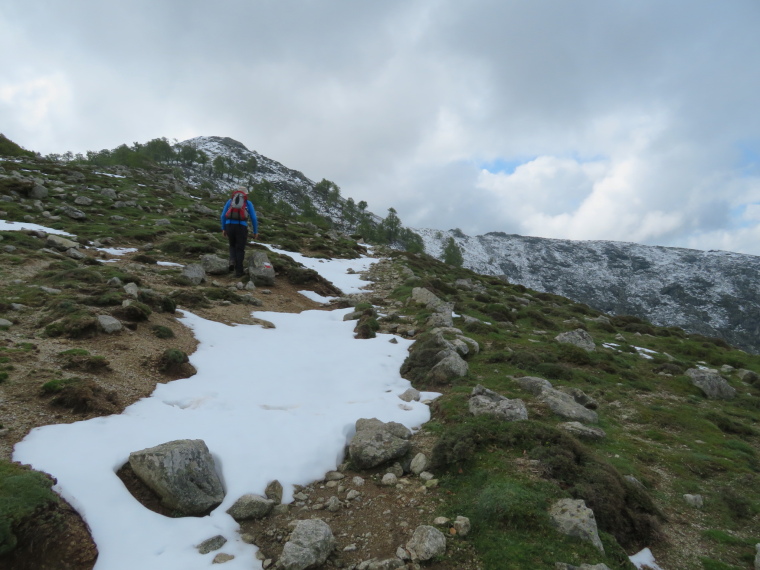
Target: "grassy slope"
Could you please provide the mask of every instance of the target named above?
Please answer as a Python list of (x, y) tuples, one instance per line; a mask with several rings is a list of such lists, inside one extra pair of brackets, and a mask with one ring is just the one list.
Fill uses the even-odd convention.
[[(563, 298), (539, 293), (445, 265), (423, 255), (392, 253), (393, 260), (416, 273), (392, 295), (405, 304), (414, 286), (426, 286), (443, 299), (455, 303), (457, 314), (476, 316), (495, 325), (457, 325), (480, 343), (481, 353), (470, 358), (470, 375), (448, 386), (415, 384), (443, 392), (427, 429), (441, 438), (434, 457), (447, 501), (443, 507), (449, 515), (469, 515), (475, 527), (470, 539), (487, 568), (502, 568), (506, 559), (515, 568), (551, 568), (556, 560), (576, 564), (604, 562), (612, 568), (630, 568), (623, 552), (652, 545), (665, 554), (669, 570), (702, 566), (707, 569), (750, 567), (759, 526), (760, 386), (742, 384), (734, 374), (726, 375), (740, 395), (730, 402), (708, 401), (683, 373), (700, 362), (716, 368), (727, 364), (760, 372), (760, 359), (713, 340), (687, 335), (677, 329), (655, 327), (635, 319), (613, 318), (610, 325), (587, 320), (599, 313)], [(168, 171), (132, 171), (125, 179), (102, 176), (103, 169), (65, 166), (31, 159), (21, 163), (0, 161), (5, 170), (31, 170), (48, 179), (66, 181), (74, 171), (85, 177), (67, 189), (69, 205), (73, 193), (96, 200), (83, 223), (62, 215), (59, 221), (45, 221), (27, 199), (0, 203), (5, 220), (22, 220), (30, 214), (36, 222), (75, 233), (81, 239), (114, 238), (114, 246), (137, 246), (152, 241), (163, 257), (187, 264), (206, 252), (225, 253), (215, 216), (199, 214), (192, 208), (198, 201), (175, 192)], [(599, 402), (600, 427), (608, 433), (600, 443), (581, 443), (555, 428), (560, 420), (514, 383), (510, 376), (539, 375), (558, 385), (578, 387)], [(52, 305), (43, 295), (15, 301), (41, 307), (40, 334), (58, 318), (88, 308), (77, 300), (82, 291), (97, 299), (111, 269), (64, 262), (52, 263), (43, 278), (57, 288), (70, 281), (70, 305)], [(595, 509), (608, 557), (602, 558), (592, 546), (559, 536), (550, 526), (545, 511), (554, 499), (571, 496), (584, 498)], [(349, 240), (334, 242), (318, 236), (315, 228), (260, 212), (262, 240), (329, 256), (357, 254)], [(467, 396), (477, 383), (509, 397), (526, 400), (531, 421), (507, 425), (471, 418), (467, 412)], [(3, 232), (3, 243), (19, 247), (16, 253), (0, 253), (0, 266), (45, 258), (38, 241), (18, 232)], [(554, 342), (557, 333), (581, 327), (589, 331), (599, 347), (593, 354)], [(133, 199), (140, 205), (113, 210), (95, 186), (117, 190), (121, 200)], [(11, 283), (0, 283), (0, 317), (11, 318), (6, 302), (23, 293)], [(690, 547), (675, 538), (674, 528), (684, 529), (699, 542), (700, 555), (683, 552)], [(701, 512), (684, 506), (683, 493), (701, 493), (706, 505)], [(453, 287), (455, 278), (468, 278), (481, 286), (478, 292)], [(429, 313), (408, 304), (404, 310), (422, 325)], [(44, 203), (55, 214), (63, 199), (50, 196)], [(634, 345), (656, 351), (651, 361), (637, 354)], [(0, 195), (25, 190), (0, 183)], [(273, 260), (282, 272), (291, 269), (285, 258)], [(643, 491), (625, 480), (630, 474), (643, 484)], [(602, 342), (616, 342), (618, 350), (601, 348)], [(170, 226), (156, 225), (156, 220), (170, 218)], [(124, 216), (128, 221), (113, 222), (111, 215)], [(101, 298), (103, 304), (121, 300)]]

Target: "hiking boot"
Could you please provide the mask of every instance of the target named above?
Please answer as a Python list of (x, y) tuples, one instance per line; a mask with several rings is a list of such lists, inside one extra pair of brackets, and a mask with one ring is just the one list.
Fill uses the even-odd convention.
[(233, 260), (230, 260), (228, 263), (228, 272), (232, 272), (234, 269), (235, 265)]
[(239, 278), (244, 276), (246, 274), (243, 272), (235, 272), (235, 277)]

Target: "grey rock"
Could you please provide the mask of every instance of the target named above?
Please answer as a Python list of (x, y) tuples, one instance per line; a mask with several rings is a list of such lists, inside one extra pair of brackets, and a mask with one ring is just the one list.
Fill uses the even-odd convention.
[(54, 288), (45, 286), (41, 286), (40, 289), (41, 290), (46, 293), (51, 294), (60, 294), (62, 290)]
[(374, 418), (370, 420), (361, 419), (356, 422), (356, 432), (349, 445), (349, 455), (353, 463), (360, 469), (369, 469), (405, 455), (409, 451), (411, 433), (406, 427), (395, 422), (384, 423)]
[(465, 376), (469, 371), (469, 365), (455, 350), (447, 349), (438, 354), (438, 362), (430, 369), (429, 376), (432, 381), (439, 383), (448, 383), (453, 380)]
[(256, 286), (273, 286), (275, 283), (275, 271), (265, 252), (259, 251), (255, 251), (248, 257), (248, 274)]
[(30, 199), (43, 199), (48, 197), (49, 193), (47, 188), (40, 184), (35, 184), (30, 191), (29, 196)]
[(704, 500), (701, 494), (684, 494), (683, 497), (686, 503), (691, 506), (698, 509), (702, 509), (704, 505)]
[(216, 555), (212, 561), (212, 564), (220, 564), (228, 562), (234, 559), (235, 557), (236, 556), (226, 553), (220, 553)]
[(606, 432), (600, 428), (588, 426), (576, 421), (566, 422), (558, 424), (558, 428), (563, 430), (578, 438), (595, 441), (601, 440), (606, 437)]
[(342, 505), (340, 501), (337, 496), (333, 496), (329, 498), (326, 504), (326, 509), (330, 512), (336, 512), (340, 509)]
[(276, 504), (282, 503), (283, 492), (283, 488), (281, 483), (277, 480), (272, 480), (274, 481), (269, 482), (265, 490), (265, 496)]
[(481, 385), (477, 385), (473, 390), (469, 402), (469, 411), (474, 415), (491, 415), (505, 421), (519, 421), (528, 419), (528, 415), (527, 410), (523, 401), (519, 399), (509, 399), (497, 393), (485, 388)]
[(278, 567), (284, 570), (303, 570), (323, 564), (336, 546), (336, 541), (330, 528), (324, 521), (317, 519), (297, 521), (295, 528), (290, 538), (284, 546), (281, 557), (278, 562)]
[(595, 344), (593, 339), (589, 333), (582, 329), (576, 329), (576, 330), (559, 334), (554, 338), (559, 342), (576, 346), (590, 352), (595, 350)]
[(755, 558), (754, 563), (755, 570), (760, 570), (760, 543), (756, 544), (756, 554)]
[(195, 203), (192, 208), (194, 211), (203, 215), (214, 215), (215, 213), (213, 210), (204, 205), (199, 203)]
[(747, 383), (756, 383), (760, 377), (758, 374), (753, 371), (745, 369), (739, 369), (736, 373), (740, 380)]
[(187, 515), (204, 515), (220, 504), (224, 498), (224, 491), (215, 467), (214, 461), (205, 443), (201, 440), (177, 440), (129, 454), (129, 463), (136, 475), (149, 487), (160, 496), (164, 505)]
[(198, 285), (205, 280), (206, 276), (205, 271), (202, 265), (198, 264), (189, 264), (182, 269), (181, 275), (186, 278), (194, 285)]
[(444, 534), (434, 527), (427, 525), (421, 525), (415, 529), (413, 536), (407, 543), (406, 548), (410, 553), (412, 560), (426, 561), (438, 556), (444, 555), (446, 551), (446, 539)]
[(589, 409), (594, 410), (598, 409), (598, 404), (596, 400), (586, 394), (581, 390), (575, 387), (559, 386), (556, 389), (565, 393), (572, 397), (577, 403)]
[(172, 224), (171, 220), (167, 219), (158, 219), (153, 223), (157, 226), (167, 226)]
[(272, 510), (275, 504), (273, 500), (254, 494), (245, 494), (238, 499), (226, 512), (238, 522), (245, 520), (257, 520), (266, 517)]
[(555, 389), (544, 389), (538, 397), (539, 401), (546, 403), (553, 412), (563, 418), (573, 421), (578, 421), (584, 423), (598, 423), (598, 415), (593, 411), (577, 403), (570, 395)]
[(14, 246), (10, 245), (5, 245), (7, 246), (3, 246), (2, 250), (7, 253), (12, 253), (16, 251), (18, 249)]
[(79, 196), (74, 199), (74, 203), (80, 206), (89, 206), (93, 204), (93, 200), (91, 198), (83, 196)]
[(471, 529), (471, 524), (469, 518), (462, 516), (457, 516), (452, 526), (457, 532), (458, 536), (467, 536)]
[(12, 322), (6, 319), (2, 318), (0, 318), (0, 328), (8, 328), (12, 326), (13, 324)]
[(449, 305), (441, 300), (432, 292), (425, 288), (419, 287), (415, 287), (412, 291), (412, 300), (423, 305), (436, 312), (440, 312), (442, 310), (448, 310)]
[(736, 390), (728, 384), (728, 383), (720, 374), (713, 370), (706, 370), (691, 368), (685, 372), (692, 379), (692, 384), (699, 388), (705, 394), (708, 399), (733, 399), (736, 395)]
[(410, 466), (410, 471), (416, 475), (418, 475), (424, 471), (425, 471), (428, 466), (429, 462), (427, 456), (423, 453), (418, 453), (412, 460)]
[(71, 248), (65, 252), (65, 255), (70, 258), (76, 260), (82, 260), (87, 257), (86, 255), (79, 250), (74, 248)]
[(53, 234), (49, 234), (46, 239), (46, 246), (63, 252), (68, 250), (72, 248), (79, 248), (79, 244), (76, 242), (61, 236)]
[(77, 220), (83, 220), (87, 219), (86, 214), (80, 210), (68, 205), (63, 205), (61, 208), (62, 213), (72, 219)]
[(200, 554), (206, 554), (213, 551), (220, 549), (227, 541), (225, 537), (221, 535), (217, 535), (204, 541), (196, 546)]
[(139, 294), (139, 287), (133, 281), (123, 286), (124, 292), (129, 296), (136, 299)]
[(398, 482), (398, 477), (393, 473), (386, 473), (382, 478), (380, 484), (383, 486), (395, 486)]
[(99, 315), (97, 318), (99, 325), (102, 331), (108, 334), (112, 334), (121, 331), (123, 327), (119, 320), (109, 315)]
[(554, 527), (561, 533), (569, 536), (573, 536), (590, 542), (604, 555), (604, 548), (599, 537), (594, 514), (592, 510), (586, 507), (585, 502), (581, 500), (567, 499), (561, 499), (554, 503), (549, 510), (550, 519)]
[(122, 282), (119, 277), (114, 276), (107, 281), (107, 285), (111, 287), (120, 287), (122, 286)]
[(201, 257), (201, 264), (207, 274), (216, 275), (220, 275), (228, 273), (229, 261), (213, 254), (206, 254)]
[(100, 194), (105, 197), (113, 200), (117, 199), (117, 194), (113, 189), (105, 188), (100, 191)]
[(534, 395), (539, 395), (544, 389), (552, 389), (552, 383), (542, 378), (526, 376), (526, 377), (515, 378), (515, 382), (523, 389)]
[(413, 388), (409, 388), (398, 397), (405, 402), (420, 401), (421, 395), (419, 391)]

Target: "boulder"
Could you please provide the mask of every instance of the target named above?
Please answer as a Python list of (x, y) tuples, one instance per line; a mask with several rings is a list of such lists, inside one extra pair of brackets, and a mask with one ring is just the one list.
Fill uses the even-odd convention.
[(433, 293), (427, 289), (422, 287), (413, 288), (411, 297), (413, 301), (419, 303), (436, 312), (448, 309), (449, 305), (441, 300)]
[(87, 256), (78, 249), (74, 248), (70, 248), (65, 252), (66, 256), (72, 259), (77, 260), (82, 260)]
[(38, 183), (33, 186), (29, 193), (29, 199), (43, 199), (48, 197), (49, 193), (48, 189), (44, 186)]
[(596, 413), (577, 403), (570, 395), (555, 389), (544, 389), (538, 397), (539, 401), (546, 403), (554, 413), (565, 419), (585, 423), (598, 423), (598, 417)]
[(745, 369), (739, 369), (736, 373), (740, 380), (747, 383), (754, 384), (760, 379), (759, 375), (753, 371)]
[(186, 278), (194, 285), (198, 285), (205, 280), (205, 271), (202, 265), (198, 264), (189, 264), (182, 269), (181, 275)]
[(446, 553), (446, 537), (439, 530), (431, 526), (426, 525), (422, 525), (416, 528), (413, 535), (405, 547), (410, 553), (412, 560), (426, 561)]
[(419, 391), (413, 388), (408, 388), (406, 391), (399, 395), (400, 399), (406, 402), (416, 401), (420, 401), (421, 395)]
[(207, 274), (216, 275), (220, 275), (228, 273), (229, 267), (229, 261), (213, 254), (206, 254), (201, 257), (201, 264)]
[(117, 194), (114, 190), (109, 188), (105, 188), (100, 191), (100, 194), (105, 197), (113, 200), (117, 199)]
[(418, 453), (412, 460), (410, 466), (410, 471), (416, 475), (420, 474), (426, 470), (429, 462), (426, 455), (422, 453)]
[(572, 397), (577, 403), (589, 409), (594, 410), (598, 409), (598, 404), (596, 400), (586, 394), (581, 390), (579, 388), (563, 386), (558, 386), (557, 390), (565, 393)]
[(282, 503), (283, 491), (283, 487), (281, 483), (277, 480), (272, 480), (267, 486), (265, 490), (265, 497), (273, 501), (276, 505)]
[(576, 329), (576, 330), (559, 334), (554, 339), (561, 343), (571, 344), (587, 351), (595, 351), (595, 344), (593, 339), (589, 333), (582, 329)]
[(77, 220), (85, 220), (87, 217), (85, 213), (69, 205), (65, 205), (61, 207), (62, 213), (72, 219)]
[(369, 469), (403, 456), (409, 451), (411, 433), (404, 425), (394, 422), (384, 423), (374, 418), (370, 420), (362, 418), (356, 422), (356, 432), (349, 445), (349, 455), (353, 463), (360, 469)]
[(275, 271), (265, 252), (259, 251), (255, 251), (248, 259), (248, 266), (247, 270), (250, 277), (256, 286), (273, 286), (275, 283)]
[(478, 384), (473, 390), (469, 402), (469, 411), (474, 415), (491, 415), (505, 421), (513, 421), (528, 420), (528, 415), (527, 410), (523, 401), (519, 399), (511, 400), (497, 393), (487, 389)]
[(701, 494), (684, 494), (683, 497), (686, 503), (693, 508), (702, 509), (704, 505), (704, 500)]
[(553, 388), (551, 382), (542, 378), (526, 376), (526, 377), (515, 378), (515, 381), (520, 387), (533, 395), (539, 395), (544, 390)]
[(79, 248), (79, 244), (76, 242), (61, 236), (53, 234), (49, 234), (46, 239), (46, 246), (63, 252), (68, 250), (72, 248)]
[(297, 521), (290, 538), (285, 544), (280, 558), (277, 564), (283, 570), (302, 570), (324, 564), (336, 545), (336, 540), (328, 524), (319, 519)]
[(567, 499), (561, 499), (554, 503), (550, 508), (549, 513), (552, 524), (560, 533), (570, 536), (573, 536), (590, 542), (604, 555), (604, 548), (599, 537), (594, 514), (592, 510), (587, 508), (583, 500)]
[(84, 196), (79, 196), (74, 199), (74, 203), (81, 206), (89, 206), (93, 204), (93, 200), (91, 198)]
[(219, 549), (226, 544), (227, 540), (223, 535), (217, 535), (204, 541), (197, 545), (196, 547), (200, 554), (205, 554)]
[(238, 499), (226, 512), (234, 519), (238, 522), (245, 520), (257, 520), (266, 517), (271, 511), (275, 505), (275, 501), (255, 494), (245, 494)]
[(99, 315), (97, 318), (99, 327), (107, 334), (112, 334), (121, 331), (123, 327), (119, 320), (109, 315)]
[(429, 376), (432, 381), (439, 383), (447, 383), (457, 378), (465, 376), (469, 371), (469, 367), (466, 361), (455, 351), (451, 349), (446, 349), (437, 356), (438, 362), (431, 368)]
[(160, 496), (164, 505), (185, 515), (198, 516), (205, 515), (219, 505), (224, 500), (224, 491), (212, 456), (203, 440), (176, 440), (129, 454), (129, 464), (137, 476), (149, 487)]
[(710, 370), (691, 368), (685, 372), (692, 379), (692, 384), (699, 388), (705, 394), (708, 399), (733, 399), (736, 395), (736, 390), (728, 384), (728, 383), (719, 373), (714, 370)]

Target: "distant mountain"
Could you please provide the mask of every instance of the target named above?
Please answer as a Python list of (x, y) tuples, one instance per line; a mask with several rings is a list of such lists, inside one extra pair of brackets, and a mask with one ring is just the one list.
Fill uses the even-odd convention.
[(441, 260), (445, 244), (451, 236), (463, 252), (464, 266), (481, 274), (503, 276), (509, 281), (540, 291), (561, 295), (613, 315), (634, 315), (661, 326), (678, 326), (689, 332), (721, 338), (734, 345), (754, 353), (760, 352), (760, 257), (720, 251), (704, 251), (605, 241), (577, 241), (521, 236), (495, 232), (473, 237), (456, 230), (442, 231), (419, 229), (427, 253)]

